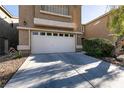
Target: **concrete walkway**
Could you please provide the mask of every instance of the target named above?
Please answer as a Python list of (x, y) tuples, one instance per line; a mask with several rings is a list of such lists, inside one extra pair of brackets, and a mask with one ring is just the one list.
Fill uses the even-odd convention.
[(11, 87), (13, 88), (17, 87), (32, 88), (65, 88), (77, 88), (82, 87), (80, 88), (104, 87), (102, 88), (109, 87), (107, 88), (112, 87), (114, 88), (119, 87), (124, 87), (124, 68), (110, 64), (101, 60), (96, 59), (92, 57), (87, 56), (82, 53), (61, 53), (59, 54), (45, 54), (33, 55), (29, 57), (19, 70), (10, 80), (5, 87), (7, 88)]

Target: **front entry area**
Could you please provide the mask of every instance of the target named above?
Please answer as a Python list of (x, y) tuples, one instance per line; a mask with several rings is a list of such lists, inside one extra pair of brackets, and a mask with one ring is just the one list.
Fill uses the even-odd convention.
[(50, 32), (42, 32), (34, 31), (32, 32), (31, 33), (31, 52), (32, 54), (47, 53), (55, 53), (70, 52), (75, 52), (75, 35), (73, 34), (64, 33)]

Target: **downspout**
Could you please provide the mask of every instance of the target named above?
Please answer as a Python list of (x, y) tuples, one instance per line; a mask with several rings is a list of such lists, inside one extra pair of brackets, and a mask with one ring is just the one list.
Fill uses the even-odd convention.
[(77, 34), (75, 34), (75, 49), (76, 51), (74, 52), (77, 52)]
[(28, 32), (29, 30), (29, 47), (31, 51), (31, 32), (29, 28)]

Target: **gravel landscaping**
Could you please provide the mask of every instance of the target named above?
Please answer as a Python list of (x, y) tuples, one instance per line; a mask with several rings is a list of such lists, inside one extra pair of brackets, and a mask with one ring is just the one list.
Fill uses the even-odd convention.
[(19, 68), (24, 62), (25, 61), (27, 57), (23, 57), (18, 59), (12, 59), (6, 56), (4, 57), (0, 57), (0, 87), (4, 87), (5, 85), (12, 76)]
[(124, 68), (124, 62), (116, 59), (112, 57), (103, 57), (105, 58), (100, 58), (105, 61), (119, 66), (123, 66)]

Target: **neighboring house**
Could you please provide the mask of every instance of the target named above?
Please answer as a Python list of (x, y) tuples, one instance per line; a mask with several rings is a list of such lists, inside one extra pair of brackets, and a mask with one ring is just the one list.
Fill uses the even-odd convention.
[(28, 53), (26, 54), (33, 53), (31, 54), (46, 53), (50, 53), (69, 52), (73, 52), (80, 51), (82, 48), (82, 41), (81, 43), (82, 33), (83, 35), (81, 28), (81, 6), (77, 5), (35, 5), (20, 5), (19, 8), (19, 27), (17, 27), (19, 30), (19, 41), (18, 50), (25, 54)]
[(18, 43), (18, 32), (16, 26), (17, 28), (18, 22), (18, 18), (14, 17), (2, 6), (0, 6), (0, 55), (3, 54), (8, 53), (8, 49), (11, 47), (17, 48), (16, 47)]
[(109, 14), (109, 12), (91, 21), (86, 24), (83, 24), (82, 27), (84, 29), (84, 33), (83, 37), (88, 39), (91, 38), (103, 38), (111, 40), (113, 43), (114, 39), (114, 36), (113, 38), (112, 32), (109, 31), (107, 27), (107, 24), (110, 12)]

